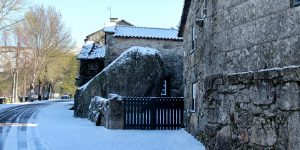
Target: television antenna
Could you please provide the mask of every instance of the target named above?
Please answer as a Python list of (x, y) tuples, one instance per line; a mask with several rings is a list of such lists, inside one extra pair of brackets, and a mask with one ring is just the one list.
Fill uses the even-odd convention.
[(107, 9), (109, 12), (109, 20), (112, 16), (112, 5), (111, 0), (108, 0), (108, 5)]
[(112, 10), (111, 6), (108, 6), (107, 9), (109, 12), (109, 18), (113, 17), (112, 16), (111, 13), (112, 15)]

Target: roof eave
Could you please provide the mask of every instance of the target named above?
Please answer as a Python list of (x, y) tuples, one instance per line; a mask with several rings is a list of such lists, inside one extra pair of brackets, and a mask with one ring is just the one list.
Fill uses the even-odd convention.
[(184, 31), (184, 30), (186, 23), (189, 11), (190, 6), (191, 4), (191, 0), (185, 0), (183, 9), (181, 19), (179, 28), (178, 37), (183, 37)]
[(180, 37), (176, 38), (169, 38), (155, 37), (151, 37), (137, 36), (126, 36), (114, 35), (115, 37), (128, 38), (135, 38), (150, 39), (165, 40), (172, 40), (181, 41), (184, 39)]

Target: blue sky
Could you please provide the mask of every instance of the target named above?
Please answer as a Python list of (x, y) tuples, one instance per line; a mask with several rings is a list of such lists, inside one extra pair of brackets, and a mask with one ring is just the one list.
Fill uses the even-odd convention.
[(102, 28), (105, 22), (109, 21), (110, 14), (108, 8), (111, 5), (111, 11), (112, 17), (128, 20), (127, 21), (137, 26), (159, 27), (168, 28), (173, 27), (177, 27), (179, 23), (183, 6), (183, 0), (31, 0), (35, 3), (41, 3), (47, 6), (54, 6), (57, 10), (61, 12), (64, 21), (67, 27), (71, 29), (73, 37), (79, 47), (83, 44), (85, 36), (98, 30)]

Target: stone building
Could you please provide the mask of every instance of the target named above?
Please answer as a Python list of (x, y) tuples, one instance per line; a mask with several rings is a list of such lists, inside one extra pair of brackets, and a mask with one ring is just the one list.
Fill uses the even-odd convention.
[(86, 42), (82, 48), (77, 58), (80, 62), (79, 74), (77, 78), (76, 79), (76, 85), (78, 86), (82, 86), (104, 69), (105, 52), (106, 52), (105, 46), (98, 43), (96, 43), (93, 41), (86, 41)]
[(110, 21), (104, 24), (105, 27), (98, 31), (97, 31), (86, 36), (85, 42), (86, 41), (95, 41), (93, 42), (99, 43), (103, 45), (105, 45), (105, 33), (107, 33), (103, 30), (106, 28), (107, 31), (109, 28), (113, 28), (115, 25), (132, 26), (134, 25), (125, 20), (116, 18), (110, 18)]
[(177, 97), (179, 96), (183, 96), (183, 76), (182, 78), (183, 70), (183, 63), (182, 38), (177, 38), (178, 30), (176, 29), (155, 28), (145, 27), (140, 27), (134, 26), (130, 23), (124, 20), (119, 20), (114, 18), (109, 21), (111, 22), (106, 24), (104, 28), (94, 33), (87, 36), (85, 40), (88, 41), (94, 41), (99, 44), (105, 46), (105, 50), (104, 67), (108, 65), (118, 57), (126, 50), (134, 46), (150, 47), (159, 50), (163, 58), (165, 66), (165, 79), (163, 83), (162, 96), (173, 96)]
[[(106, 35), (104, 30), (105, 28), (102, 29), (86, 36), (85, 43), (82, 48), (77, 58), (80, 62), (79, 76), (76, 79), (76, 85), (80, 87), (86, 83), (96, 75), (101, 72), (108, 63), (105, 63), (106, 48), (105, 45), (105, 35)], [(133, 25), (125, 20), (119, 20), (116, 18), (111, 18), (109, 22), (104, 25), (107, 27), (106, 29), (116, 25), (133, 26)]]
[(185, 0), (179, 31), (179, 36), (184, 38), (184, 79), (185, 115), (186, 129), (205, 144), (208, 149), (300, 149), (300, 78), (300, 13), (299, 0), (266, 0), (262, 1), (254, 0)]

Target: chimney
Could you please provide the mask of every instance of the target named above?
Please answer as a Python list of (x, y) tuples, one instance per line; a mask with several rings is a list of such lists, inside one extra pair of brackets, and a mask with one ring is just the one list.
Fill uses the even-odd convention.
[(115, 23), (118, 21), (118, 18), (110, 18), (110, 22)]

